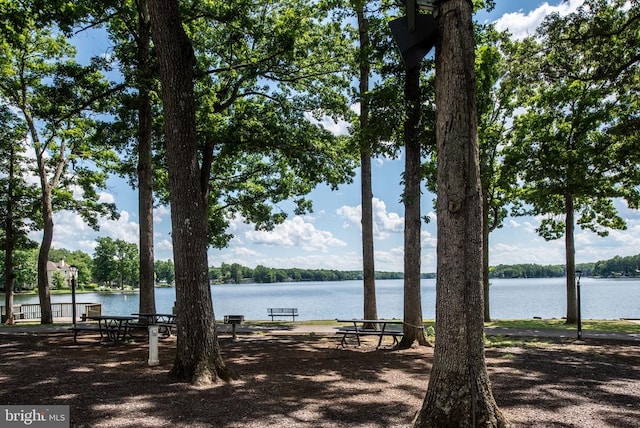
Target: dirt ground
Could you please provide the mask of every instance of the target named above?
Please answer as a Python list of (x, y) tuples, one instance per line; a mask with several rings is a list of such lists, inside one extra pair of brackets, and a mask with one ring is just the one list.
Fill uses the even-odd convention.
[[(90, 335), (82, 336), (80, 344), (75, 344), (68, 333), (0, 334), (0, 403), (27, 405), (70, 405), (71, 427), (407, 427), (422, 403), (427, 386), (433, 353), (432, 348), (416, 348), (400, 351), (376, 350), (374, 344), (338, 350), (335, 338), (316, 335), (262, 335), (242, 336), (236, 341), (220, 339), (224, 358), (241, 377), (237, 381), (201, 388), (173, 381), (168, 375), (173, 359), (175, 340), (171, 338), (160, 340), (160, 366), (148, 367), (148, 348), (144, 341), (119, 345), (101, 345)], [(518, 347), (491, 348), (487, 350), (487, 363), (496, 401), (514, 427), (640, 427), (640, 350), (636, 343), (555, 341)]]

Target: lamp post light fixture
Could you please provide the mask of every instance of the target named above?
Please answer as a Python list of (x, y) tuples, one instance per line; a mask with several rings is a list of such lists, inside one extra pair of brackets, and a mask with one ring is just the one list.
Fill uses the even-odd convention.
[(74, 329), (76, 326), (76, 291), (77, 275), (78, 271), (77, 266), (71, 265), (69, 269), (71, 276), (71, 280), (72, 302), (72, 322)]
[(406, 15), (389, 21), (389, 26), (394, 40), (399, 50), (406, 69), (410, 70), (419, 65), (424, 56), (434, 47), (438, 37), (437, 26), (435, 19), (431, 13), (423, 14), (420, 10), (434, 11), (434, 0), (400, 0), (406, 7)]
[(577, 269), (575, 272), (577, 275), (576, 292), (577, 290), (577, 336), (578, 340), (582, 340), (582, 330), (581, 307), (581, 301), (580, 282), (582, 271)]

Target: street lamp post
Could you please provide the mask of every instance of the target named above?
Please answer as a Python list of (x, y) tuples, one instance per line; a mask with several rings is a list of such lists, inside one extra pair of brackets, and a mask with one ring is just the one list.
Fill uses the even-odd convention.
[(71, 279), (72, 301), (72, 322), (74, 329), (76, 326), (76, 289), (77, 273), (78, 271), (77, 266), (70, 266)]
[(582, 330), (581, 307), (581, 299), (580, 282), (582, 271), (580, 270), (576, 270), (577, 278), (576, 290), (577, 292), (577, 336), (578, 340), (582, 340)]

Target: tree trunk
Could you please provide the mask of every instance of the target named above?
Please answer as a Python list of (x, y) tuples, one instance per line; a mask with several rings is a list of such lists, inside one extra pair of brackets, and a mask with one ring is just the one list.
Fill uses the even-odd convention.
[(15, 274), (14, 273), (13, 253), (15, 245), (14, 238), (13, 208), (14, 200), (14, 172), (15, 146), (11, 143), (9, 158), (9, 171), (7, 194), (7, 201), (5, 225), (5, 259), (4, 263), (5, 279), (5, 316), (4, 323), (8, 325), (14, 324), (13, 306), (14, 302), (14, 295), (13, 291)]
[(482, 227), (483, 235), (483, 259), (482, 263), (483, 267), (483, 296), (484, 318), (484, 322), (491, 322), (490, 309), (490, 300), (489, 267), (489, 219), (488, 221), (489, 204), (487, 198), (483, 196), (482, 200), (483, 208), (483, 213), (482, 217), (483, 221)]
[(38, 255), (37, 267), (38, 273), (38, 286), (39, 302), (41, 310), (41, 324), (49, 324), (53, 323), (53, 319), (51, 307), (50, 289), (47, 269), (48, 261), (48, 257), (53, 238), (53, 214), (51, 196), (51, 191), (50, 186), (43, 182), (42, 198), (43, 208), (43, 235)]
[(437, 164), (437, 237), (436, 336), (433, 366), (425, 399), (413, 422), (413, 427), (502, 427), (508, 425), (497, 406), (493, 397), (485, 363), (483, 337), (482, 274), (482, 212), (477, 133), (477, 115), (475, 99), (474, 46), (472, 20), (472, 3), (467, 0), (445, 0), (438, 3), (437, 16), (440, 37), (436, 45), (436, 98), (437, 110), (436, 133), (438, 155)]
[(566, 313), (566, 324), (577, 324), (577, 290), (575, 280), (575, 246), (574, 233), (575, 227), (573, 198), (572, 195), (565, 195), (565, 225), (566, 269), (567, 312)]
[(41, 189), (42, 212), (43, 228), (43, 235), (39, 251), (37, 263), (37, 279), (39, 302), (41, 309), (41, 324), (49, 324), (53, 323), (51, 307), (50, 291), (47, 268), (49, 252), (52, 244), (54, 223), (53, 222), (52, 190), (55, 186), (60, 173), (60, 164), (52, 180), (53, 185), (48, 182), (44, 156), (44, 151), (42, 148), (36, 126), (27, 105), (23, 105), (21, 108), (31, 136), (36, 154), (36, 160)]
[(229, 378), (232, 374), (222, 359), (218, 342), (210, 287), (208, 278), (206, 205), (199, 184), (199, 171), (197, 158), (195, 108), (193, 84), (195, 59), (191, 43), (182, 27), (177, 0), (149, 0), (152, 34), (158, 55), (165, 123), (165, 140), (168, 164), (173, 250), (176, 278), (177, 338), (176, 356), (171, 372), (178, 379), (190, 381), (198, 385), (205, 385), (216, 381), (218, 377)]
[(138, 89), (138, 116), (139, 120), (138, 137), (138, 190), (140, 223), (139, 246), (139, 260), (140, 264), (139, 277), (139, 287), (140, 291), (139, 308), (140, 313), (156, 313), (155, 300), (153, 216), (153, 163), (152, 140), (152, 109), (148, 85), (151, 80), (150, 59), (150, 32), (147, 2), (143, 0), (138, 3), (138, 43), (137, 47)]
[(404, 336), (397, 347), (402, 349), (409, 348), (416, 341), (422, 345), (429, 345), (424, 334), (421, 295), (421, 244), (420, 240), (421, 224), (421, 146), (418, 134), (420, 118), (420, 66), (407, 70), (405, 81), (405, 96), (406, 118), (404, 126), (405, 162), (404, 182), (405, 186), (403, 197), (405, 212), (404, 239), (404, 324), (403, 328)]
[(360, 81), (359, 85), (360, 97), (360, 134), (361, 182), (361, 211), (363, 259), (364, 305), (364, 319), (377, 319), (377, 307), (375, 287), (375, 271), (374, 252), (373, 221), (371, 169), (371, 144), (368, 130), (369, 110), (369, 76), (370, 72), (369, 57), (370, 44), (368, 30), (368, 22), (364, 14), (364, 1), (358, 1), (356, 7), (357, 11), (360, 43)]

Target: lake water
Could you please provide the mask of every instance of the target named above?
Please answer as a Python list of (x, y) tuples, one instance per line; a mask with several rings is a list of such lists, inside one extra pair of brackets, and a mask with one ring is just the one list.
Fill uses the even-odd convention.
[[(211, 287), (216, 318), (220, 319), (227, 314), (243, 314), (247, 320), (268, 320), (267, 307), (298, 307), (300, 320), (310, 320), (363, 317), (363, 287), (361, 281), (343, 281), (339, 282), (310, 282), (267, 284), (217, 285)], [(491, 317), (495, 319), (523, 319), (535, 317), (550, 318), (562, 318), (566, 313), (566, 294), (564, 277), (547, 279), (491, 279), (490, 296)], [(605, 279), (581, 278), (582, 319), (595, 319), (640, 318), (640, 279)], [(403, 280), (378, 280), (376, 284), (378, 318), (402, 318), (403, 304)], [(138, 311), (139, 296), (135, 293), (78, 293), (76, 301), (101, 303), (105, 314), (127, 315)], [(424, 318), (434, 318), (435, 308), (435, 279), (424, 279), (421, 284), (423, 312)], [(155, 292), (157, 313), (171, 312), (175, 298), (175, 288), (157, 288)], [(37, 296), (15, 296), (15, 303), (38, 303)], [(71, 302), (71, 295), (52, 295), (52, 302)]]

